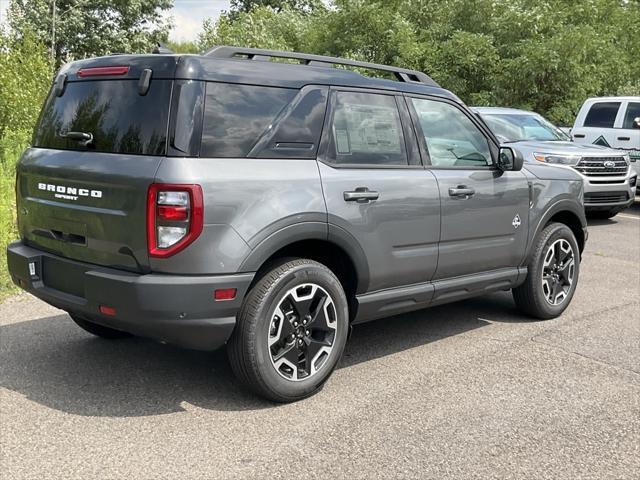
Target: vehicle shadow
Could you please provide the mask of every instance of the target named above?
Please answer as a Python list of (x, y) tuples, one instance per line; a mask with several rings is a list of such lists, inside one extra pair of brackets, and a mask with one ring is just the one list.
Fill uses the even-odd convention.
[[(620, 222), (620, 218), (616, 216), (609, 219), (600, 219), (592, 217), (587, 216), (588, 226), (599, 226), (614, 225)], [(634, 203), (626, 209), (619, 213), (630, 216), (640, 217), (640, 197), (637, 196)]]
[[(174, 413), (185, 410), (183, 402), (205, 409), (220, 410), (252, 410), (277, 407), (277, 405), (264, 401), (240, 387), (234, 379), (223, 349), (211, 353), (185, 350), (139, 338), (109, 341), (92, 337), (78, 328), (66, 314), (3, 326), (0, 331), (0, 386), (50, 408), (77, 415), (90, 416), (133, 417)], [(509, 294), (499, 293), (481, 298), (384, 319), (355, 327), (339, 368), (345, 368), (479, 328), (489, 324), (485, 319), (493, 321), (524, 321), (517, 315)]]

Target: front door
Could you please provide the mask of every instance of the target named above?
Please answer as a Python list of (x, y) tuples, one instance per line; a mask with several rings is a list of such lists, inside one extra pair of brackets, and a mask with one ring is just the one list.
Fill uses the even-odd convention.
[(318, 164), (328, 212), (329, 235), (345, 235), (353, 239), (364, 252), (369, 270), (369, 283), (361, 289), (368, 292), (399, 286), (430, 281), (436, 271), (440, 230), (440, 203), (437, 183), (434, 176), (421, 165), (419, 152), (406, 105), (402, 97), (391, 93), (341, 89), (332, 91), (329, 114)]
[(438, 266), (434, 279), (450, 278), (520, 265), (524, 257), (528, 234), (528, 216), (529, 204), (528, 183), (523, 172), (503, 172), (495, 166), (494, 160), (497, 155), (497, 147), (475, 122), (470, 115), (453, 102), (432, 98), (408, 97), (408, 102), (417, 125), (431, 164), (429, 168), (437, 179), (442, 205), (442, 216)]

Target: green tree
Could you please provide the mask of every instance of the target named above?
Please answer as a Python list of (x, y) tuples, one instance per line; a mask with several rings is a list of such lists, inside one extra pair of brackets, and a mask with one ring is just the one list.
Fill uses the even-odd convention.
[(19, 39), (0, 32), (0, 91), (0, 140), (10, 133), (15, 135), (19, 132), (27, 132), (28, 137), (38, 117), (43, 100), (49, 89), (52, 79), (52, 65), (46, 54), (45, 47), (30, 33), (26, 33)]
[[(11, 0), (8, 11), (9, 25), (17, 36), (21, 36), (26, 31), (36, 32), (37, 39), (51, 48), (56, 65), (75, 58), (81, 58), (120, 52), (149, 52), (157, 42), (166, 40), (171, 26), (163, 13), (172, 7), (173, 0)], [(55, 6), (55, 39), (54, 36), (54, 4)]]
[(231, 0), (230, 4), (232, 12), (248, 12), (259, 7), (268, 7), (278, 12), (285, 10), (285, 9), (296, 10), (304, 12), (309, 12), (321, 8), (325, 8), (321, 0)]
[(439, 0), (334, 0), (332, 8), (308, 9), (300, 6), (299, 2), (234, 2), (235, 15), (225, 15), (215, 24), (207, 22), (199, 43), (209, 45), (222, 44), (304, 51), (401, 66), (422, 70), (470, 104), (509, 106), (535, 110), (558, 123), (571, 124), (578, 108), (588, 96), (638, 92), (640, 88), (640, 44), (636, 34), (640, 29), (640, 1), (634, 0)]

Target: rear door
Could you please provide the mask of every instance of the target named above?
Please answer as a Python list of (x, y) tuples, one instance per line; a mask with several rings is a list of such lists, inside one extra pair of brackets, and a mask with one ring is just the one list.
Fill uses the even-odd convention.
[(420, 132), (420, 138), (430, 162), (430, 171), (436, 177), (440, 194), (442, 215), (438, 265), (434, 279), (442, 279), (519, 266), (524, 256), (528, 236), (529, 206), (528, 182), (523, 172), (503, 172), (494, 165), (497, 152), (497, 147), (480, 128), (475, 119), (455, 103), (440, 98), (409, 97), (408, 101)]
[(84, 76), (69, 74), (63, 92), (57, 94), (54, 88), (44, 106), (33, 140), (33, 147), (26, 151), (17, 169), (18, 220), (21, 237), (29, 244), (71, 259), (135, 271), (145, 271), (148, 267), (146, 236), (146, 205), (147, 191), (167, 149), (167, 130), (173, 80), (153, 79), (145, 93), (139, 90), (139, 74), (134, 73), (131, 78), (125, 74), (121, 79), (117, 75)]
[(406, 106), (402, 97), (386, 92), (340, 89), (333, 89), (318, 163), (328, 212), (330, 234), (352, 238), (364, 252), (369, 266), (369, 284), (364, 291), (372, 291), (429, 281), (435, 272), (437, 264), (437, 245), (440, 233), (440, 201), (435, 177), (423, 168)]

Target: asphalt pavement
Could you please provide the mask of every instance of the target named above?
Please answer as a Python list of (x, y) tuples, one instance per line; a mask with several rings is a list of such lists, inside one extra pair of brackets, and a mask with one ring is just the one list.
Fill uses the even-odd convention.
[(517, 312), (509, 293), (501, 293), (357, 326), (339, 367), (320, 394), (295, 404), (274, 406), (251, 395), (236, 384), (223, 351), (211, 353), (188, 351), (135, 338), (111, 342), (95, 338), (76, 327), (66, 314), (24, 294), (0, 304), (0, 479), (48, 479), (351, 478), (418, 478), (422, 479), (467, 478), (631, 479), (640, 478), (640, 203), (609, 221), (592, 221), (577, 292), (570, 308), (558, 319), (541, 322), (528, 320)]

